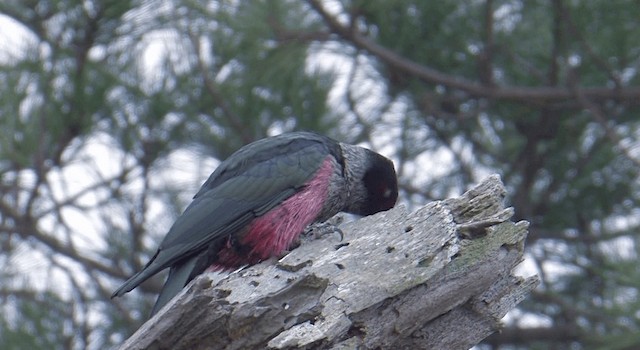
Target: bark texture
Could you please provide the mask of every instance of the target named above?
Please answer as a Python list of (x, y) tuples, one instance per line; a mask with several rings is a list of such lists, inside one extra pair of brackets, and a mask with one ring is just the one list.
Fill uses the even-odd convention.
[(505, 190), (500, 178), (494, 175), (460, 197), (430, 203), (410, 214), (402, 205), (389, 211), (348, 223), (340, 227), (345, 237), (341, 240), (338, 234), (325, 234), (321, 238), (307, 241), (278, 261), (268, 261), (219, 278), (206, 274), (195, 279), (170, 303), (123, 344), (121, 349), (364, 349), (371, 348), (394, 349), (468, 349), (500, 328), (500, 319), (528, 295), (539, 282), (536, 276), (524, 279), (513, 275), (514, 269), (522, 260), (528, 222), (508, 222), (514, 211), (503, 206)]

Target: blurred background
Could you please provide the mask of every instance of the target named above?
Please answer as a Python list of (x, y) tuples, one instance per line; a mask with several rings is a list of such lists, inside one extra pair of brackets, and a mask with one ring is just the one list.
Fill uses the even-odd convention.
[(394, 160), (400, 178), (401, 202), (411, 208), (459, 194), (490, 173), (499, 173), (510, 191), (506, 202), (516, 208), (515, 220), (531, 221), (524, 274), (538, 273), (543, 281), (534, 293), (504, 320), (504, 328), (481, 344), (480, 349), (640, 349), (639, 189), (640, 3), (636, 1), (505, 0), (375, 1), (272, 0), (268, 1), (51, 1), (5, 0), (0, 1), (0, 342), (2, 349), (103, 349), (123, 341), (145, 321), (164, 275), (119, 299), (108, 299), (114, 288), (146, 262), (165, 233), (218, 162), (249, 141), (291, 130), (315, 130), (340, 140), (373, 148)]

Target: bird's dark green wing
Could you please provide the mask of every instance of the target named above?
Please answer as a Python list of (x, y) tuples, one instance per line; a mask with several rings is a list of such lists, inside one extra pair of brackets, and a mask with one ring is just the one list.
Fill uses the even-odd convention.
[(230, 179), (242, 174), (254, 165), (268, 161), (274, 158), (281, 158), (286, 164), (295, 166), (297, 160), (287, 156), (292, 153), (310, 146), (320, 148), (322, 148), (322, 153), (332, 155), (337, 159), (339, 163), (343, 162), (340, 148), (337, 142), (327, 137), (317, 134), (309, 132), (293, 132), (270, 138), (262, 139), (247, 145), (241, 148), (219, 165), (202, 186), (194, 198), (196, 198)]
[(115, 292), (113, 296), (119, 296), (129, 291), (156, 273), (190, 257), (207, 247), (213, 241), (234, 233), (300, 190), (305, 183), (312, 177), (329, 154), (335, 155), (337, 143), (320, 135), (308, 133), (291, 133), (278, 137), (257, 141), (242, 148), (222, 163), (203, 185), (183, 214), (176, 220), (151, 261), (139, 272), (128, 280)]

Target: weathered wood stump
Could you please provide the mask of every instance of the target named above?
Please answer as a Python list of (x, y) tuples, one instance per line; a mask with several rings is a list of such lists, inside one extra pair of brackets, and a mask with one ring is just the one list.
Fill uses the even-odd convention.
[(306, 242), (278, 261), (268, 261), (214, 280), (208, 273), (198, 277), (178, 296), (123, 344), (122, 349), (346, 349), (365, 348), (402, 349), (468, 349), (499, 329), (501, 318), (521, 301), (539, 283), (536, 276), (525, 279), (513, 275), (514, 268), (522, 261), (528, 222), (508, 222), (514, 211), (503, 206), (505, 190), (498, 176), (493, 175), (461, 197), (430, 203), (410, 214), (403, 206), (343, 225), (344, 238), (331, 234)]

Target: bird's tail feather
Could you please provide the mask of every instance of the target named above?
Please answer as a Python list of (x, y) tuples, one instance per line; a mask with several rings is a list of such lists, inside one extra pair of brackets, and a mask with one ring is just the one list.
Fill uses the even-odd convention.
[(153, 308), (150, 317), (154, 315), (176, 295), (180, 292), (191, 278), (192, 273), (198, 259), (196, 256), (187, 260), (182, 264), (171, 267), (168, 277), (163, 287)]
[(119, 297), (126, 293), (130, 291), (154, 275), (165, 267), (155, 264), (155, 260), (159, 252), (158, 250), (146, 265), (145, 265), (143, 269), (138, 272), (125, 281), (111, 296), (110, 298)]
[(119, 297), (126, 293), (130, 291), (145, 281), (159, 271), (155, 270), (150, 270), (145, 268), (132, 276), (121, 285), (111, 296), (110, 298)]

